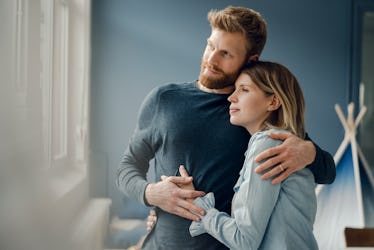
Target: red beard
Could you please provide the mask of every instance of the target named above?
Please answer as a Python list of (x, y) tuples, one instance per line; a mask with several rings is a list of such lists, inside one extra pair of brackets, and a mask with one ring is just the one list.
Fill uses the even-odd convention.
[[(238, 77), (239, 73), (239, 72), (232, 73), (228, 74), (224, 72), (219, 68), (215, 66), (209, 65), (205, 62), (202, 59), (201, 68), (201, 69), (199, 77), (199, 82), (204, 86), (210, 89), (222, 89), (229, 86), (233, 86), (237, 77)], [(204, 75), (204, 71), (206, 68), (210, 68), (217, 72), (219, 72), (219, 76), (215, 77)]]

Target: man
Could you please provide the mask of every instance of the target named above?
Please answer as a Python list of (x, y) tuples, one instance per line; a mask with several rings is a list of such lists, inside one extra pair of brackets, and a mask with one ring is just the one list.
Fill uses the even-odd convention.
[[(208, 17), (212, 31), (202, 58), (201, 69), (198, 81), (182, 84), (169, 84), (156, 88), (150, 93), (142, 104), (136, 129), (126, 150), (117, 175), (117, 184), (121, 191), (145, 204), (157, 207), (157, 223), (144, 242), (144, 249), (227, 249), (222, 244), (207, 234), (192, 238), (188, 230), (191, 220), (200, 220), (196, 214), (205, 212), (187, 200), (200, 196), (207, 192), (213, 192), (216, 196), (216, 209), (230, 213), (233, 188), (244, 160), (244, 155), (249, 137), (244, 129), (230, 125), (228, 96), (234, 89), (234, 82), (242, 67), (251, 61), (258, 59), (266, 42), (266, 23), (259, 13), (246, 8), (236, 7), (228, 7), (221, 11), (210, 11)], [(269, 167), (279, 165), (264, 174), (263, 178), (275, 177), (273, 182), (280, 182), (292, 173), (308, 165), (315, 177), (317, 183), (331, 183), (335, 177), (335, 167), (332, 157), (310, 141), (305, 141), (291, 134), (277, 134), (273, 137), (284, 140), (283, 144), (258, 156), (256, 161), (268, 160), (258, 167), (256, 173), (261, 173)], [(176, 175), (180, 164), (185, 166), (189, 174), (194, 178), (193, 183), (197, 191), (180, 189), (178, 185), (188, 184), (191, 180), (187, 177), (174, 178), (175, 184), (170, 179), (160, 180), (161, 175)], [(159, 182), (149, 183), (145, 179), (150, 159), (154, 159), (156, 177)]]

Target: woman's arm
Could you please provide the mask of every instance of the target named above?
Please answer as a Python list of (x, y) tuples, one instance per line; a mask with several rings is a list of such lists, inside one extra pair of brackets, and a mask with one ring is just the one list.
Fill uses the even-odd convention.
[(262, 241), (264, 235), (271, 215), (278, 199), (280, 188), (280, 184), (275, 185), (271, 184), (270, 180), (262, 180), (260, 175), (254, 173), (253, 170), (259, 163), (254, 162), (254, 156), (269, 148), (280, 144), (281, 143), (270, 138), (265, 134), (261, 134), (253, 143), (247, 154), (245, 163), (242, 170), (239, 182), (241, 183), (233, 202), (232, 218), (228, 213), (220, 212), (214, 208), (214, 195), (211, 193), (201, 198), (195, 199), (195, 204), (199, 205), (206, 210), (207, 214), (201, 217), (201, 222), (192, 222), (190, 229), (190, 233), (194, 236), (207, 232), (231, 249), (257, 249)]

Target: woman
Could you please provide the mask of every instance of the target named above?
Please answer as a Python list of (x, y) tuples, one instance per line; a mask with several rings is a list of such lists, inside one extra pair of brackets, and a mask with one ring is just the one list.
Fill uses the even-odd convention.
[[(257, 61), (244, 68), (235, 83), (235, 91), (229, 96), (230, 108), (230, 122), (234, 125), (243, 126), (252, 136), (249, 142), (246, 158), (238, 180), (234, 188), (235, 193), (232, 203), (232, 215), (217, 211), (214, 207), (214, 193), (209, 193), (201, 198), (197, 198), (194, 203), (206, 210), (206, 215), (201, 217), (201, 221), (191, 223), (190, 232), (193, 237), (205, 233), (209, 233), (231, 249), (319, 249), (313, 234), (313, 225), (316, 212), (316, 199), (314, 190), (315, 184), (312, 172), (307, 168), (293, 174), (281, 183), (274, 185), (268, 180), (262, 180), (260, 175), (253, 173), (256, 166), (260, 164), (253, 161), (255, 156), (267, 149), (281, 144), (281, 141), (274, 140), (266, 135), (271, 131), (287, 131), (303, 138), (305, 137), (304, 116), (304, 98), (300, 87), (294, 75), (285, 67), (279, 64), (271, 62)], [(280, 173), (285, 170), (278, 165), (274, 170)], [(181, 169), (182, 174), (186, 175), (188, 173)]]

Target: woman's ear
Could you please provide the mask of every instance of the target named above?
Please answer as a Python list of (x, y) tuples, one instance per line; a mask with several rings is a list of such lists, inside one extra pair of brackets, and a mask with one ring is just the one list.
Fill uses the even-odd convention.
[(281, 106), (281, 102), (279, 98), (274, 94), (273, 94), (271, 98), (271, 101), (268, 107), (268, 111), (272, 111), (276, 110)]

